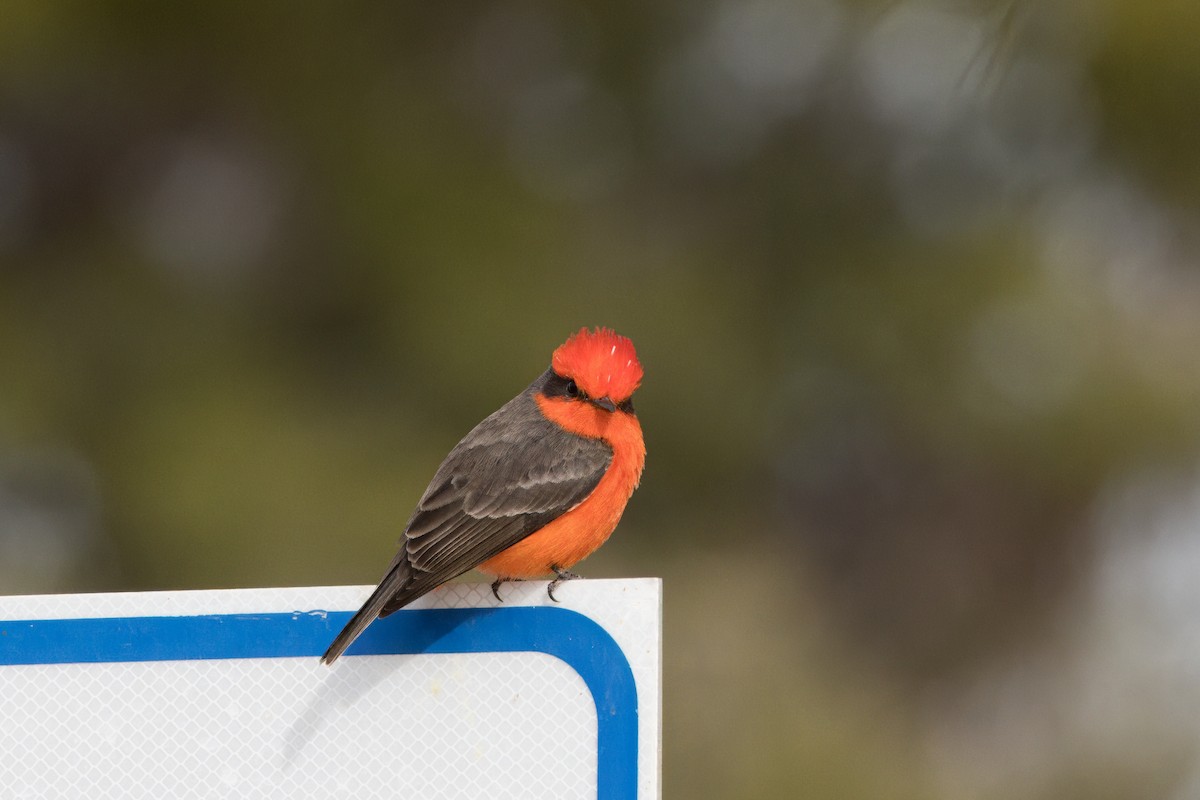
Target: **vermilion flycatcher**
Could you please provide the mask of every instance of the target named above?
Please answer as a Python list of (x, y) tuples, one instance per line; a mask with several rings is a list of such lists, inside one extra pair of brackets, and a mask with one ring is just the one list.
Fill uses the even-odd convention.
[(553, 352), (551, 367), (525, 390), (476, 426), (445, 458), (405, 528), (402, 545), (378, 587), (331, 644), (321, 661), (331, 665), (373, 620), (393, 613), (441, 584), (476, 567), (496, 578), (491, 587), (498, 600), (501, 582), (554, 574), (547, 588), (551, 600), (559, 583), (577, 576), (567, 570), (608, 540), (643, 472), (645, 456), (643, 436), (631, 400), (644, 374), (631, 341), (605, 328), (581, 329)]

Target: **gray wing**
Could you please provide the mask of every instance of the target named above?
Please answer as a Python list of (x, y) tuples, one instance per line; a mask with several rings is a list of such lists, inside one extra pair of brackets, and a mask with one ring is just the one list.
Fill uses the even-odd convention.
[(521, 540), (583, 501), (596, 487), (612, 459), (612, 449), (604, 442), (572, 435), (544, 418), (529, 391), (511, 401), (477, 426), (450, 452), (431, 482), (407, 526), (404, 545), (391, 566), (407, 562), (412, 574), (407, 587), (396, 592), (380, 611), (383, 617), (435, 586), (469, 570)]
[(389, 615), (444, 582), (462, 574), (523, 539), (583, 501), (596, 487), (612, 460), (612, 450), (606, 443), (570, 434), (541, 416), (532, 395), (545, 376), (474, 428), (447, 456), (424, 494), (406, 528), (403, 544), (378, 587), (335, 639), (321, 659), (330, 665), (375, 618)]

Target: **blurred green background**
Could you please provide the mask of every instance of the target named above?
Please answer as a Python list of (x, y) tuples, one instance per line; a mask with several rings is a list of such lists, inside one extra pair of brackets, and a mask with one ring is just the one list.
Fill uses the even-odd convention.
[(468, 429), (539, 375), (556, 345), (581, 325), (609, 325), (635, 340), (647, 375), (636, 400), (649, 445), (647, 473), (614, 539), (581, 568), (588, 577), (665, 577), (665, 795), (670, 798), (1200, 798), (1200, 75), (1200, 3), (779, 0), (624, 3), (109, 3), (12, 0), (0, 19), (0, 590), (7, 593), (373, 583), (390, 557), (400, 528), (443, 455)]

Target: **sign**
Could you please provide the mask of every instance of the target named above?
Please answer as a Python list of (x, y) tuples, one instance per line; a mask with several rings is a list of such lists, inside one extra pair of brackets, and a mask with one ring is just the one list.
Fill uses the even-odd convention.
[(331, 668), (319, 663), (319, 656), (373, 587), (340, 587), (13, 597), (0, 598), (0, 782), (4, 797), (173, 798), (261, 797), (542, 798), (654, 799), (659, 797), (661, 630), (661, 584), (656, 578), (620, 581), (570, 581), (556, 591), (560, 604), (547, 599), (544, 582), (505, 583), (499, 604), (486, 584), (451, 583), (370, 627)]

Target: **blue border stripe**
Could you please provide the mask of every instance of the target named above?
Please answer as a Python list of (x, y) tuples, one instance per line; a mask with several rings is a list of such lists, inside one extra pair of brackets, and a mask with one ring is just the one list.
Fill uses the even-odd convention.
[[(627, 658), (610, 634), (590, 618), (576, 612), (554, 607), (512, 607), (508, 608), (405, 610), (372, 624), (347, 652), (351, 655), (525, 652), (545, 653), (563, 660), (578, 673), (592, 693), (596, 708), (598, 736), (598, 800), (637, 800), (637, 687)], [(0, 665), (15, 665), (286, 657), (318, 657), (351, 615), (347, 611), (192, 616), (0, 621)]]

